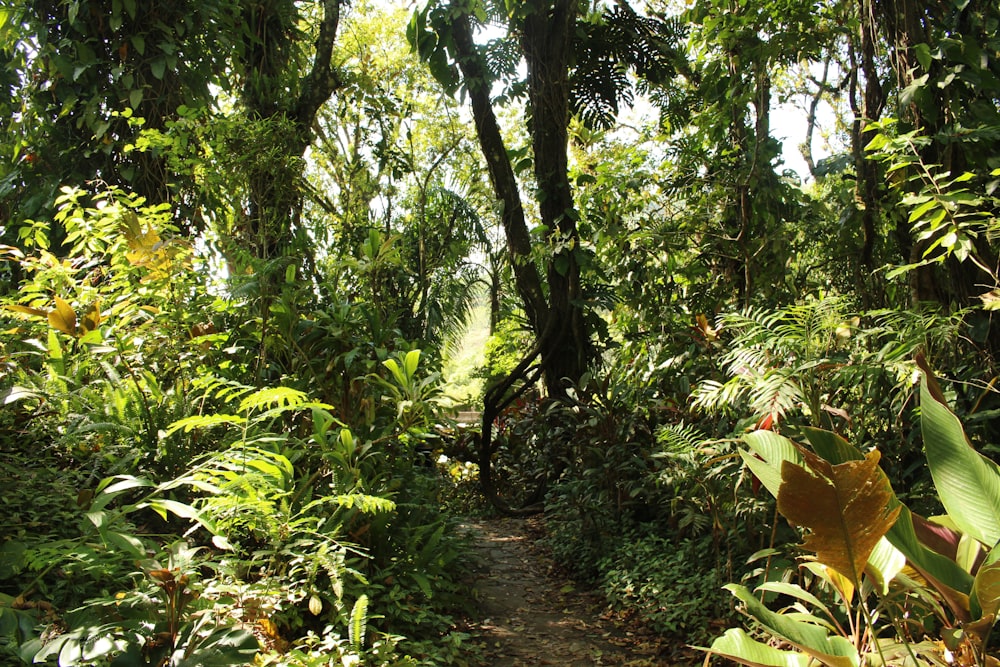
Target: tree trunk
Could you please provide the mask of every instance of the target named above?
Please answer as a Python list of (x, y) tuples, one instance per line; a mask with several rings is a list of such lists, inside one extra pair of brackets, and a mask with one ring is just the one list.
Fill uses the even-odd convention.
[(583, 318), (580, 267), (576, 257), (579, 241), (577, 217), (568, 176), (569, 66), (578, 3), (574, 0), (556, 0), (551, 5), (543, 0), (532, 0), (525, 20), (521, 43), (527, 66), (531, 132), (539, 210), (550, 244), (556, 245), (546, 271), (549, 291), (549, 316), (558, 322), (549, 339), (540, 341), (547, 393), (554, 398), (566, 396), (566, 382), (577, 383), (585, 372), (590, 354), (590, 342)]

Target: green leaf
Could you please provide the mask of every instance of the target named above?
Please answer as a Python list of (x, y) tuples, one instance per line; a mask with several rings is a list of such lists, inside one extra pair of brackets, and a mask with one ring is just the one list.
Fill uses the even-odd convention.
[(183, 664), (197, 665), (201, 667), (230, 667), (254, 663), (254, 656), (259, 652), (259, 643), (253, 634), (240, 628), (223, 628), (214, 631), (206, 637), (195, 643), (194, 639), (190, 644), (197, 646)]
[(182, 429), (186, 433), (197, 428), (205, 428), (220, 424), (228, 424), (239, 425), (245, 423), (246, 420), (242, 417), (236, 415), (222, 414), (214, 414), (210, 415), (197, 415), (181, 419), (171, 423), (165, 433), (166, 437)]
[(162, 80), (166, 70), (166, 61), (164, 57), (160, 56), (153, 60), (150, 64), (150, 71), (157, 80)]
[[(974, 600), (978, 611), (977, 618), (981, 617), (996, 616), (1000, 609), (1000, 560), (991, 553), (991, 559), (981, 567), (977, 573), (974, 584)], [(994, 549), (995, 554), (1000, 557), (1000, 549)]]
[(851, 461), (862, 460), (866, 457), (862, 452), (838, 434), (827, 430), (810, 427), (803, 427), (803, 432), (808, 442), (816, 453), (831, 464), (839, 464)]
[(99, 530), (101, 536), (106, 545), (116, 550), (130, 553), (134, 556), (142, 558), (146, 556), (146, 547), (138, 538), (133, 535), (114, 531)]
[(44, 398), (44, 395), (29, 389), (16, 385), (0, 392), (0, 404), (7, 405), (14, 403), (20, 400), (33, 399), (39, 399)]
[(929, 45), (925, 43), (920, 43), (913, 45), (912, 50), (919, 64), (924, 71), (928, 71), (930, 68), (932, 59)]
[(145, 479), (127, 475), (120, 475), (109, 477), (102, 480), (97, 487), (97, 495), (110, 498), (132, 489), (154, 487), (153, 483)]
[(398, 363), (393, 359), (388, 359), (383, 362), (383, 364), (392, 374), (397, 381), (399, 385), (405, 387), (407, 383), (406, 378)]
[(760, 642), (752, 638), (739, 628), (733, 628), (726, 631), (724, 635), (716, 639), (709, 650), (710, 653), (720, 655), (739, 663), (753, 667), (808, 667), (811, 661), (809, 656), (803, 653), (778, 649)]
[[(162, 519), (167, 520), (167, 513), (171, 513), (178, 517), (194, 521), (205, 526), (201, 513), (196, 509), (190, 505), (169, 499), (153, 499), (144, 504), (157, 513)], [(140, 510), (143, 506), (137, 506)]]
[(415, 374), (417, 369), (421, 353), (420, 349), (416, 349), (408, 352), (405, 357), (404, 365), (405, 373), (408, 378), (412, 378)]
[(869, 557), (867, 571), (874, 580), (883, 595), (887, 595), (892, 581), (906, 565), (906, 558), (901, 551), (894, 547), (887, 537), (883, 536), (874, 549)]
[(839, 636), (830, 636), (829, 632), (822, 626), (791, 619), (770, 610), (762, 603), (745, 587), (735, 584), (730, 584), (724, 587), (745, 604), (747, 613), (761, 623), (773, 634), (784, 639), (796, 647), (829, 667), (860, 667), (861, 661), (857, 650), (846, 638)]
[(829, 616), (832, 616), (827, 606), (820, 600), (808, 591), (795, 584), (785, 582), (773, 581), (769, 581), (759, 586), (756, 590), (772, 592), (789, 596), (806, 603), (822, 611)]
[(280, 387), (267, 387), (254, 392), (241, 400), (239, 407), (239, 412), (243, 413), (267, 407), (296, 407), (306, 402), (309, 397), (304, 392), (288, 387), (278, 386)]
[(777, 499), (781, 483), (781, 469), (784, 462), (788, 461), (804, 466), (804, 457), (800, 448), (788, 438), (766, 430), (759, 430), (743, 436), (743, 441), (750, 447), (752, 454), (741, 451), (741, 456), (748, 467), (773, 496)]
[(920, 219), (931, 210), (939, 206), (937, 201), (932, 199), (921, 204), (909, 212), (908, 221), (912, 223)]
[(368, 599), (367, 595), (362, 594), (358, 599), (354, 605), (351, 613), (349, 629), (349, 640), (352, 647), (357, 651), (362, 651), (364, 644), (368, 618), (367, 614), (368, 606)]
[(971, 445), (959, 420), (950, 409), (925, 360), (921, 357), (918, 362), (923, 372), (921, 387), (921, 428), (928, 465), (941, 502), (958, 528), (990, 548), (1000, 540), (1000, 466), (978, 453)]
[(913, 516), (909, 509), (900, 505), (901, 510), (896, 522), (886, 535), (887, 540), (905, 556), (909, 564), (920, 572), (947, 602), (956, 615), (967, 618), (969, 614), (969, 596), (972, 590), (973, 580), (970, 574), (962, 569), (952, 560), (927, 548), (918, 538), (914, 527)]

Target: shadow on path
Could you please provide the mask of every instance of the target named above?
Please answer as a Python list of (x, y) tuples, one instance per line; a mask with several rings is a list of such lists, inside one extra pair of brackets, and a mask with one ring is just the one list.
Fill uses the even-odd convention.
[(552, 574), (553, 566), (533, 545), (532, 532), (540, 530), (537, 519), (504, 519), (466, 521), (464, 527), (474, 536), (474, 548), (480, 562), (474, 586), (481, 613), (478, 631), (482, 638), (488, 666), (495, 667), (550, 665), (577, 667), (608, 665), (644, 667), (674, 664), (657, 638), (619, 628), (601, 613), (605, 604), (597, 593), (579, 590), (579, 585)]

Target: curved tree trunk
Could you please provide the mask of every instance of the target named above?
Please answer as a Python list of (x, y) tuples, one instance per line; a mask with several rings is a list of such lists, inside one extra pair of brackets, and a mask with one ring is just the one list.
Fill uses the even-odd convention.
[(521, 45), (527, 66), (531, 134), (538, 205), (547, 245), (553, 251), (545, 266), (545, 283), (536, 267), (533, 249), (517, 182), (489, 96), (490, 79), (476, 49), (467, 10), (457, 3), (452, 3), (451, 37), (457, 52), (457, 59), (472, 105), (477, 134), (497, 199), (502, 205), (501, 218), (515, 282), (536, 342), (511, 374), (487, 392), (484, 402), (480, 456), (480, 479), (485, 496), (502, 512), (517, 512), (498, 497), (492, 475), (492, 458), (495, 452), (492, 436), (493, 419), (541, 376), (550, 398), (566, 397), (567, 383), (579, 382), (594, 352), (583, 313), (580, 266), (577, 257), (579, 238), (576, 222), (577, 217), (568, 175), (569, 69), (578, 4), (572, 0), (529, 0), (521, 32)]

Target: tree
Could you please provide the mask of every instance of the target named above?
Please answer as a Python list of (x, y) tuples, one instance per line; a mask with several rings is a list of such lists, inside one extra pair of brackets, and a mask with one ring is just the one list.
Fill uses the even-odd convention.
[[(319, 110), (342, 82), (332, 60), (341, 14), (341, 0), (323, 0), (308, 24), (316, 26), (313, 32), (302, 30), (303, 16), (297, 3), (290, 0), (261, 0), (242, 4), (243, 43), (239, 55), (241, 85), (239, 98), (245, 123), (262, 127), (260, 137), (270, 150), (265, 150), (274, 160), (251, 160), (247, 173), (247, 203), (240, 239), (251, 246), (257, 259), (270, 260), (280, 257), (288, 251), (294, 234), (301, 227), (303, 154), (314, 138), (312, 128)], [(306, 67), (304, 76), (298, 73)]]
[[(193, 183), (188, 175), (170, 170), (163, 156), (154, 151), (126, 151), (125, 146), (134, 143), (141, 128), (164, 130), (182, 107), (206, 107), (213, 104), (212, 86), (223, 83), (233, 43), (233, 0), (187, 1), (154, 4), (119, 0), (8, 0), (2, 4), (3, 14), (0, 36), (5, 82), (2, 104), (9, 123), (7, 137), (13, 160), (0, 167), (0, 198), (8, 212), (5, 219), (18, 224), (27, 218), (52, 216), (59, 187), (97, 181), (128, 188), (152, 202), (171, 202), (177, 222), (198, 226), (190, 196)], [(214, 36), (210, 49), (205, 36)]]
[[(429, 64), (432, 72), (452, 92), (461, 85), (470, 100), (479, 142), (498, 202), (514, 281), (536, 343), (510, 375), (488, 390), (484, 400), (481, 475), (488, 496), (494, 496), (490, 474), (490, 424), (501, 409), (540, 376), (550, 397), (565, 398), (568, 384), (577, 384), (596, 357), (593, 326), (585, 306), (584, 268), (590, 256), (581, 243), (578, 225), (579, 217), (569, 177), (568, 128), (573, 113), (594, 124), (610, 124), (622, 99), (631, 99), (631, 88), (624, 72), (631, 66), (650, 79), (670, 76), (677, 58), (670, 46), (674, 34), (664, 25), (639, 18), (627, 5), (582, 16), (583, 5), (573, 0), (533, 0), (502, 6), (456, 0), (447, 5), (432, 2), (415, 14), (408, 33), (409, 40)], [(493, 107), (492, 87), (499, 78), (512, 82), (508, 95), (527, 94), (525, 121), (530, 137), (532, 173), (538, 214), (537, 243), (531, 239), (516, 172)], [(506, 35), (484, 49), (475, 42), (475, 25), (483, 25), (488, 17), (505, 26)], [(523, 59), (528, 79), (515, 82), (516, 65)]]
[[(336, 285), (353, 299), (368, 304), (388, 326), (397, 327), (405, 338), (438, 345), (462, 325), (474, 293), (470, 285), (481, 280), (481, 269), (470, 261), (470, 255), (486, 241), (485, 227), (494, 214), (485, 195), (485, 180), (476, 152), (475, 139), (460, 116), (456, 102), (445, 96), (422, 64), (414, 60), (399, 36), (409, 11), (360, 5), (347, 18), (335, 56), (345, 67), (344, 85), (334, 104), (327, 105), (317, 118), (316, 129), (319, 141), (312, 155), (311, 176), (315, 191), (330, 193), (324, 211), (317, 211), (313, 236), (330, 244), (330, 267), (337, 266)], [(363, 273), (373, 266), (365, 261), (354, 262), (375, 232), (390, 252), (375, 272)]]

